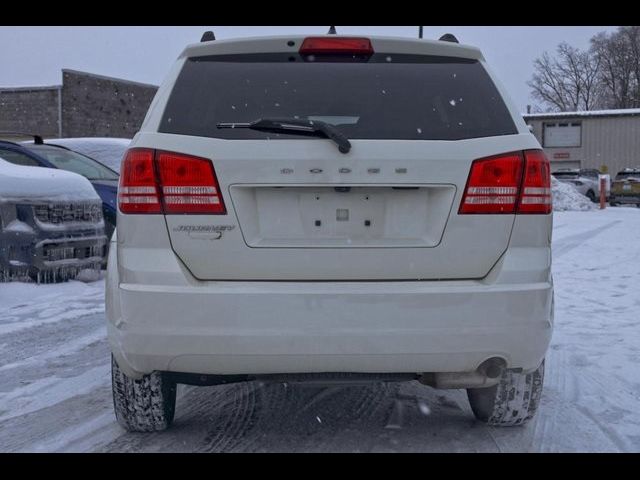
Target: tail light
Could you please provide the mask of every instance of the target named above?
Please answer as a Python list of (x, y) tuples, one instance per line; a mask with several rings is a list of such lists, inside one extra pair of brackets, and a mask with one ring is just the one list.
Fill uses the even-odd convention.
[(337, 55), (343, 54), (348, 55), (372, 55), (374, 52), (371, 42), (368, 38), (342, 37), (307, 37), (303, 42), (299, 52), (302, 55), (320, 54)]
[(134, 214), (138, 213), (147, 214), (156, 214), (162, 212), (161, 202), (157, 184), (154, 166), (154, 151), (146, 149), (129, 149), (123, 161), (118, 192), (118, 201), (120, 210), (124, 213)]
[(515, 213), (522, 176), (523, 162), (523, 156), (520, 151), (477, 160), (473, 162), (460, 208), (459, 213), (464, 214), (511, 214)]
[(222, 200), (216, 176), (211, 161), (206, 159), (168, 152), (157, 152), (156, 156), (165, 214), (171, 214), (192, 213), (225, 214), (226, 210)]
[(212, 162), (208, 159), (196, 157), (178, 153), (135, 148), (128, 151), (123, 162), (118, 197), (120, 212), (130, 214), (226, 214), (226, 210)]
[(529, 150), (524, 152), (525, 156), (525, 164), (523, 184), (517, 213), (522, 214), (547, 214), (551, 212), (552, 208), (551, 183), (550, 176), (550, 164), (544, 152), (540, 150)]
[(551, 205), (550, 172), (549, 161), (541, 150), (529, 150), (522, 152), (513, 152), (491, 157), (475, 160), (472, 165), (470, 173), (459, 210), (459, 214), (547, 214), (551, 212)]

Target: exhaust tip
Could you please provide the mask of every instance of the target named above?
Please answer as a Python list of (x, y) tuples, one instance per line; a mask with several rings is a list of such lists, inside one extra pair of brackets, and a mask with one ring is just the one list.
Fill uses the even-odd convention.
[(506, 363), (505, 360), (499, 357), (494, 357), (489, 359), (484, 362), (478, 367), (478, 371), (484, 373), (488, 378), (493, 379), (499, 378), (502, 374), (506, 367)]

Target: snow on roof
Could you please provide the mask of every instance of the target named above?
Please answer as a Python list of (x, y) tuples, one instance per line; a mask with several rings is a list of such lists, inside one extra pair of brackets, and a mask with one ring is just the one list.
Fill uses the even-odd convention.
[(100, 198), (89, 181), (80, 175), (70, 172), (57, 169), (40, 167), (15, 165), (0, 158), (0, 201), (58, 201), (62, 202), (77, 201), (93, 201), (100, 202)]
[(634, 109), (621, 109), (599, 110), (585, 111), (563, 112), (536, 113), (530, 114), (522, 114), (525, 119), (549, 118), (566, 117), (586, 117), (609, 116), (631, 116), (640, 115), (640, 108), (636, 108)]
[(60, 85), (50, 85), (48, 86), (0, 86), (0, 93), (7, 92), (7, 93), (12, 92), (21, 92), (36, 91), (59, 90), (63, 87)]
[[(92, 158), (105, 165), (115, 171), (119, 172), (122, 159), (126, 150), (132, 140), (125, 138), (95, 137), (90, 138), (76, 138), (50, 139), (45, 141), (46, 144), (57, 145), (63, 146)], [(24, 142), (28, 144), (33, 142)]]
[(63, 75), (67, 73), (95, 78), (114, 82), (123, 83), (145, 87), (151, 87), (157, 89), (158, 85), (146, 83), (115, 77), (76, 70), (63, 68), (62, 71)]

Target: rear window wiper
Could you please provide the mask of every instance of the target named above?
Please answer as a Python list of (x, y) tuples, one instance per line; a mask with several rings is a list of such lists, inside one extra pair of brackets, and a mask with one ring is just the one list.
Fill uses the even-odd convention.
[(218, 123), (216, 128), (223, 129), (246, 128), (260, 131), (283, 132), (294, 134), (314, 136), (323, 136), (335, 142), (338, 146), (339, 151), (344, 154), (348, 153), (351, 148), (351, 144), (347, 137), (340, 132), (336, 127), (323, 121), (295, 119), (280, 119), (264, 118), (248, 123)]

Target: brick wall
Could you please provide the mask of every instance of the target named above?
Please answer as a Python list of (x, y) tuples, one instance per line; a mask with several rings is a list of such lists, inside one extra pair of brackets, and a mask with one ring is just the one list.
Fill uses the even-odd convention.
[(37, 134), (50, 138), (59, 136), (59, 103), (58, 96), (61, 91), (62, 137), (118, 137), (131, 138), (139, 130), (151, 102), (157, 90), (157, 86), (70, 70), (62, 70), (63, 78), (62, 86), (44, 87), (0, 88), (0, 132), (12, 131)]
[(120, 137), (131, 138), (139, 129), (158, 87), (150, 85), (101, 76), (70, 70), (63, 70), (62, 101), (62, 131), (63, 137)]
[(59, 87), (12, 88), (0, 88), (0, 132), (11, 131), (38, 134), (48, 137), (57, 137), (59, 129), (58, 122), (58, 95)]

